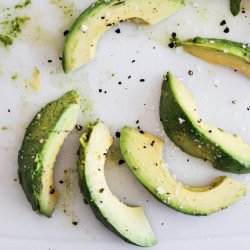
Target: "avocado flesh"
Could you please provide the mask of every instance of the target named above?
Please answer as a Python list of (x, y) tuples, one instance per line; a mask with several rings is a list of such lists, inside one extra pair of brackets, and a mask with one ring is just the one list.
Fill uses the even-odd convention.
[(137, 178), (158, 200), (180, 212), (192, 215), (208, 215), (227, 207), (235, 202), (246, 194), (246, 186), (228, 177), (224, 176), (218, 177), (210, 186), (204, 187), (189, 187), (182, 184), (171, 175), (165, 166), (163, 156), (162, 154), (164, 146), (164, 142), (159, 138), (151, 134), (147, 133), (142, 134), (138, 131), (129, 127), (124, 127), (121, 132), (120, 143), (121, 150), (126, 162), (131, 170)]
[(235, 173), (250, 173), (250, 146), (239, 137), (234, 134), (227, 133), (220, 129), (211, 125), (207, 124), (199, 118), (198, 109), (191, 93), (184, 85), (169, 72), (168, 71), (166, 78), (163, 82), (160, 104), (160, 117), (166, 133), (173, 142), (185, 152), (196, 157), (208, 160), (212, 163), (215, 168), (223, 171)]
[(81, 137), (80, 157), (78, 164), (79, 183), (84, 197), (90, 205), (97, 219), (104, 224), (107, 228), (126, 241), (133, 244), (141, 246), (154, 246), (157, 242), (153, 232), (142, 207), (129, 207), (118, 200), (111, 192), (105, 180), (104, 167), (107, 152), (113, 142), (113, 138), (111, 136), (107, 127), (101, 122), (99, 122), (91, 127), (88, 132)]
[(197, 37), (195, 38), (182, 41), (178, 39), (174, 41), (177, 46), (183, 46), (184, 50), (195, 56), (200, 58), (210, 63), (216, 64), (229, 67), (237, 70), (249, 77), (250, 77), (250, 48), (245, 44), (235, 42), (227, 40), (210, 38), (203, 38)]
[(184, 0), (124, 0), (125, 1), (117, 0), (113, 0), (107, 1), (103, 0), (99, 0), (86, 9), (78, 18), (73, 25), (67, 38), (64, 49), (63, 56), (63, 68), (66, 73), (78, 68), (92, 60), (95, 55), (97, 43), (103, 34), (113, 26), (126, 20), (139, 19), (148, 24), (154, 24), (162, 20), (172, 14), (185, 5)]
[(80, 106), (80, 98), (77, 92), (72, 90), (63, 95), (62, 97), (57, 100), (51, 102), (44, 107), (33, 119), (26, 131), (18, 157), (18, 170), (19, 180), (25, 193), (27, 198), (32, 206), (33, 210), (38, 211), (48, 217), (51, 217), (55, 207), (59, 194), (55, 189), (53, 182), (53, 168), (58, 153), (62, 145), (70, 130), (74, 129)]

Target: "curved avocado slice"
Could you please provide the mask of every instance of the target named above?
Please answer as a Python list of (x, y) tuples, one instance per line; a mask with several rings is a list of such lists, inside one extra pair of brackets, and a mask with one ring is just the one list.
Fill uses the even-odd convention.
[(63, 54), (63, 67), (65, 72), (69, 72), (76, 69), (92, 60), (95, 55), (96, 47), (99, 40), (105, 31), (109, 30), (113, 26), (121, 22), (128, 20), (138, 19), (148, 24), (154, 24), (162, 20), (172, 14), (185, 5), (185, 0), (111, 0), (98, 0), (90, 6), (80, 15), (71, 28), (66, 41)]
[(176, 46), (183, 46), (184, 50), (195, 56), (205, 60), (210, 63), (226, 66), (237, 70), (246, 75), (250, 78), (250, 49), (249, 45), (228, 40), (211, 38), (206, 38), (196, 37), (191, 39), (185, 40), (174, 39), (172, 40)]
[(242, 173), (250, 173), (250, 146), (235, 134), (226, 133), (221, 129), (205, 123), (199, 116), (197, 107), (195, 103), (191, 92), (177, 79), (169, 72), (168, 72), (162, 84), (162, 90), (160, 104), (160, 117), (166, 133), (175, 144), (185, 152), (196, 157), (208, 160), (212, 163), (215, 168), (223, 171), (241, 174)]
[(73, 128), (76, 122), (80, 106), (80, 95), (75, 91), (73, 90), (68, 92), (58, 99), (49, 103), (39, 112), (38, 112), (29, 125), (26, 131), (18, 157), (18, 170), (19, 180), (25, 193), (27, 198), (32, 206), (33, 210), (38, 211), (48, 217), (51, 217), (58, 199), (59, 194), (55, 189), (53, 182), (53, 168), (56, 157), (64, 141), (68, 134)]
[(240, 11), (241, 1), (242, 0), (230, 0), (230, 7), (231, 13), (234, 15), (232, 16), (237, 16)]
[(142, 133), (130, 127), (124, 127), (121, 132), (120, 145), (122, 153), (129, 167), (140, 182), (158, 199), (165, 204), (183, 213), (193, 215), (207, 215), (225, 208), (232, 204), (246, 194), (246, 186), (226, 176), (222, 176), (216, 179), (210, 186), (204, 187), (189, 187), (182, 184), (171, 175), (165, 166), (162, 154), (164, 143), (160, 138), (148, 133)]
[(97, 219), (107, 228), (126, 241), (133, 244), (141, 246), (154, 246), (157, 242), (142, 207), (131, 207), (124, 204), (117, 199), (111, 192), (105, 180), (104, 167), (107, 152), (113, 141), (108, 129), (102, 122), (98, 122), (98, 123), (90, 127), (88, 132), (81, 137), (80, 158), (78, 162), (78, 170), (80, 187), (85, 199), (88, 201)]

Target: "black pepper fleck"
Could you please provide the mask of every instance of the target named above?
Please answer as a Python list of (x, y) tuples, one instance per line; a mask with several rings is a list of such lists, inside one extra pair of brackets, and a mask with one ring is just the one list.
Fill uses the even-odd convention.
[(121, 165), (125, 163), (125, 161), (121, 159), (122, 160), (119, 160), (118, 164)]
[(221, 26), (225, 25), (226, 23), (225, 19), (224, 21), (223, 19), (220, 23)]
[(77, 124), (78, 125), (75, 125), (76, 130), (81, 131), (83, 127), (82, 126)]
[(119, 28), (114, 31), (118, 34), (121, 33), (121, 30)]
[(54, 194), (55, 193), (55, 189), (53, 188), (51, 188), (50, 193), (50, 194)]
[(229, 31), (230, 31), (228, 27), (227, 26), (224, 30), (224, 33), (229, 33)]
[(117, 138), (120, 138), (120, 132), (116, 132), (115, 134)]
[(75, 226), (79, 223), (75, 221), (74, 221), (71, 223)]
[(168, 44), (169, 49), (170, 48), (174, 48), (175, 46), (176, 45), (172, 42)]
[(188, 73), (191, 77), (193, 75), (193, 71), (191, 70), (189, 70)]
[(145, 82), (145, 79), (140, 79), (140, 82)]
[(172, 37), (174, 40), (177, 36), (175, 32), (172, 33)]
[(69, 30), (65, 30), (63, 34), (65, 36), (67, 36), (69, 32)]

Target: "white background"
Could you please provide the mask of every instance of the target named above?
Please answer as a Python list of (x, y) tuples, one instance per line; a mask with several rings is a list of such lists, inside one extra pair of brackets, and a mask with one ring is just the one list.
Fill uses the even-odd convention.
[[(17, 155), (27, 126), (35, 114), (48, 102), (59, 97), (69, 89), (77, 89), (83, 98), (79, 124), (85, 124), (99, 118), (108, 125), (113, 135), (125, 125), (136, 126), (136, 120), (140, 120), (139, 127), (161, 137), (166, 141), (165, 159), (170, 170), (183, 183), (194, 186), (209, 184), (215, 177), (226, 174), (249, 185), (250, 175), (235, 175), (216, 171), (209, 163), (192, 157), (182, 152), (165, 136), (159, 120), (158, 109), (162, 77), (168, 70), (180, 78), (192, 91), (199, 108), (202, 119), (227, 131), (238, 134), (250, 144), (250, 113), (247, 109), (250, 104), (250, 83), (247, 77), (230, 69), (209, 64), (182, 51), (168, 48), (167, 44), (172, 32), (176, 32), (178, 37), (183, 38), (198, 36), (224, 38), (248, 43), (250, 39), (250, 4), (248, 0), (242, 1), (247, 13), (234, 17), (230, 14), (228, 0), (199, 0), (187, 1), (187, 7), (156, 26), (148, 27), (124, 23), (119, 27), (122, 32), (118, 35), (113, 27), (100, 41), (95, 58), (92, 62), (77, 71), (67, 75), (63, 73), (60, 59), (65, 38), (62, 33), (68, 29), (74, 20), (91, 2), (90, 0), (58, 1), (60, 4), (52, 4), (47, 0), (42, 1), (32, 0), (33, 4), (24, 10), (16, 10), (17, 15), (27, 15), (31, 17), (20, 36), (15, 41), (13, 46), (6, 48), (0, 45), (0, 127), (7, 126), (7, 130), (0, 130), (0, 249), (37, 249), (41, 250), (86, 249), (134, 249), (138, 248), (124, 242), (103, 227), (95, 218), (88, 205), (84, 204), (78, 186), (78, 180), (75, 172), (80, 132), (73, 131), (66, 141), (58, 157), (55, 167), (55, 186), (61, 191), (61, 197), (51, 220), (33, 212), (18, 182), (13, 180), (17, 177)], [(109, 157), (106, 166), (106, 175), (110, 188), (121, 200), (130, 204), (144, 206), (159, 243), (154, 249), (211, 249), (239, 249), (249, 249), (250, 239), (250, 195), (242, 199), (230, 208), (206, 217), (193, 217), (179, 213), (165, 206), (156, 200), (142, 187), (124, 164), (120, 166), (116, 163), (120, 158), (119, 153), (116, 157)], [(28, 83), (36, 66), (41, 71), (41, 90), (34, 90)], [(6, 5), (13, 6), (15, 1), (1, 1), (0, 8)], [(223, 18), (228, 23), (224, 26), (219, 26)], [(226, 26), (231, 30), (227, 35), (223, 31)], [(16, 81), (10, 78), (18, 72)], [(107, 94), (99, 93), (99, 89), (106, 90)], [(0, 19), (4, 20), (4, 12), (1, 11)], [(72, 221), (78, 221), (78, 226), (72, 225)], [(193, 71), (192, 77), (188, 73), (189, 69)], [(59, 184), (59, 180), (65, 180), (64, 184)], [(146, 82), (139, 82), (143, 78)], [(236, 104), (231, 103), (236, 99)]]

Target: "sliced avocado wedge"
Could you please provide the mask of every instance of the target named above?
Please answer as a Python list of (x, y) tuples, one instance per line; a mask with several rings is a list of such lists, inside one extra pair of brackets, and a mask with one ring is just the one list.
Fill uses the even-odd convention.
[(121, 132), (120, 145), (122, 153), (129, 167), (140, 182), (158, 199), (165, 204), (183, 213), (193, 215), (207, 215), (225, 208), (232, 204), (246, 194), (246, 186), (226, 176), (222, 176), (216, 179), (210, 186), (204, 187), (189, 187), (182, 184), (171, 175), (165, 166), (162, 153), (163, 151), (164, 143), (160, 138), (148, 133), (142, 133), (130, 127), (124, 127)]
[(31, 204), (33, 209), (49, 217), (51, 217), (58, 199), (59, 194), (55, 189), (53, 182), (53, 168), (58, 153), (64, 141), (68, 134), (73, 128), (76, 122), (80, 106), (80, 95), (75, 91), (73, 90), (68, 92), (58, 99), (49, 103), (33, 118), (26, 131), (18, 157), (18, 170), (19, 180), (25, 193), (27, 198)]
[(88, 132), (83, 134), (81, 138), (80, 157), (78, 163), (79, 184), (84, 197), (88, 202), (96, 217), (104, 226), (126, 241), (133, 244), (141, 246), (154, 246), (157, 242), (142, 207), (131, 207), (124, 204), (117, 199), (111, 192), (105, 180), (104, 167), (106, 155), (113, 141), (108, 129), (102, 122), (99, 122), (90, 127)]
[(98, 0), (90, 6), (80, 15), (71, 28), (66, 41), (63, 53), (63, 68), (66, 73), (76, 69), (92, 60), (95, 55), (97, 44), (102, 35), (113, 26), (121, 22), (128, 20), (141, 20), (145, 23), (152, 25), (162, 20), (175, 12), (185, 5), (185, 0), (111, 0)]
[(194, 37), (196, 38), (186, 40), (174, 39), (171, 41), (177, 46), (183, 46), (184, 50), (195, 56), (200, 58), (210, 63), (226, 66), (237, 70), (246, 75), (250, 78), (250, 48), (248, 44), (239, 43), (223, 39), (208, 38)]
[(162, 90), (160, 104), (160, 117), (166, 133), (173, 142), (185, 152), (196, 157), (208, 160), (212, 163), (215, 168), (223, 171), (241, 174), (242, 173), (250, 173), (250, 145), (245, 142), (235, 134), (226, 133), (221, 129), (205, 123), (199, 116), (197, 107), (195, 103), (191, 92), (177, 79), (169, 72), (168, 72), (162, 84)]
[(240, 11), (241, 1), (242, 0), (230, 0), (230, 7), (231, 13), (234, 15), (232, 16), (237, 16)]

